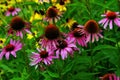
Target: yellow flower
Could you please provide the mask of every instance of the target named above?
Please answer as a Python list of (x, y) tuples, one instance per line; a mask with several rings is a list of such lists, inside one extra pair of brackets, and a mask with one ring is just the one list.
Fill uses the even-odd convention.
[[(37, 34), (37, 31), (34, 31), (33, 34), (27, 34), (27, 39), (31, 39), (35, 36), (36, 38)], [(34, 36), (33, 37), (33, 35), (34, 35)]]
[(36, 2), (36, 3), (40, 3), (43, 4), (43, 2), (49, 3), (51, 1), (47, 0), (32, 0)]
[(70, 3), (70, 0), (62, 0), (66, 3), (64, 4)]
[(3, 48), (5, 41), (5, 39), (4, 38), (0, 38), (0, 47)]
[(35, 45), (37, 47), (35, 48), (40, 48), (41, 47), (39, 43), (37, 41)]
[(52, 3), (56, 3), (58, 1), (56, 0), (51, 0)]
[(0, 20), (0, 26), (1, 26), (3, 22)]
[(68, 22), (64, 25), (67, 26), (70, 28), (72, 28), (70, 27), (74, 24), (73, 23), (77, 22), (75, 21), (76, 20), (70, 19), (65, 20)]
[(65, 5), (62, 5), (58, 3), (59, 4), (56, 4), (57, 9), (59, 9), (61, 11), (66, 11), (67, 9)]
[(42, 20), (45, 16), (44, 17), (44, 13), (41, 9), (40, 12), (33, 12), (35, 13), (31, 16), (30, 21), (31, 22), (34, 20)]

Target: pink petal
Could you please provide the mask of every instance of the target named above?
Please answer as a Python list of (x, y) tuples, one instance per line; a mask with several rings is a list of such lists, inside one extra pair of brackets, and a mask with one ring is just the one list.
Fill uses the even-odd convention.
[(5, 55), (5, 56), (8, 61), (10, 53), (11, 52), (7, 52)]
[(14, 16), (18, 13), (15, 11), (13, 13), (12, 11), (12, 16)]
[(120, 27), (120, 21), (116, 18), (114, 21), (117, 26)]
[(56, 52), (56, 57), (59, 58), (59, 55), (60, 53), (58, 49)]
[(48, 60), (44, 59), (44, 62), (47, 66), (47, 61)]
[(109, 25), (111, 30), (113, 27), (112, 21), (111, 19)]
[(33, 34), (27, 29), (25, 29), (26, 32), (30, 34)]
[(76, 47), (76, 45), (74, 44), (68, 44), (68, 47)]
[(9, 15), (11, 14), (8, 10), (5, 15), (7, 16), (11, 16)]
[(96, 42), (97, 40), (98, 42), (99, 37), (98, 39), (98, 35), (95, 35)]
[(13, 51), (10, 53), (15, 57), (16, 57), (16, 53)]
[(108, 24), (109, 20), (108, 19), (104, 25), (104, 28), (105, 30)]
[(1, 60), (5, 53), (2, 51), (0, 54), (0, 60)]
[(96, 34), (92, 34), (92, 44), (94, 41), (94, 35)]
[(19, 31), (20, 37), (23, 38), (23, 35), (21, 31)]
[(22, 10), (19, 8), (14, 9), (18, 12)]
[(91, 37), (90, 33), (87, 37), (86, 42), (87, 43), (90, 41)]
[(103, 24), (107, 21), (107, 18), (105, 18), (101, 20), (97, 23), (104, 25)]

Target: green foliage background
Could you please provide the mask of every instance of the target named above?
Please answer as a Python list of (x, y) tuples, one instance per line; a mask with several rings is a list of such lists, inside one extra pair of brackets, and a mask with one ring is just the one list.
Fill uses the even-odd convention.
[[(88, 43), (88, 47), (84, 48), (80, 46), (77, 47), (79, 47), (81, 51), (80, 53), (76, 52), (74, 53), (74, 57), (69, 57), (63, 61), (64, 60), (54, 60), (54, 64), (47, 66), (45, 71), (41, 71), (39, 68), (35, 70), (34, 66), (31, 67), (29, 64), (30, 62), (28, 56), (32, 53), (30, 52), (36, 51), (36, 47), (34, 46), (35, 42), (35, 39), (29, 40), (27, 39), (25, 34), (25, 36), (23, 42), (25, 45), (22, 50), (17, 52), (17, 58), (10, 57), (10, 60), (6, 60), (4, 57), (0, 62), (0, 80), (99, 80), (99, 77), (102, 76), (107, 73), (116, 73), (118, 77), (120, 74), (120, 32), (119, 28), (115, 25), (114, 24), (115, 30), (104, 30), (101, 25), (99, 25), (101, 29), (103, 29), (103, 32), (104, 38), (99, 40), (98, 42), (92, 43)], [(107, 10), (111, 10), (116, 12), (120, 12), (120, 4), (119, 0), (72, 0), (70, 4), (67, 5), (67, 10), (63, 15), (63, 16), (60, 21), (59, 20), (56, 24), (60, 29), (63, 32), (68, 32), (68, 28), (60, 26), (64, 23), (65, 23), (67, 18), (74, 18), (79, 24), (84, 25), (87, 20), (93, 19), (97, 21), (101, 20), (102, 18), (100, 15), (104, 13)], [(25, 0), (21, 3), (17, 3), (13, 6), (21, 8), (22, 11), (18, 14), (27, 21), (29, 21), (33, 11), (37, 9), (38, 10), (42, 8), (48, 9), (47, 8), (52, 5), (50, 4), (45, 3), (45, 5), (41, 5), (34, 2), (35, 1), (29, 1)], [(12, 18), (12, 16), (8, 17), (7, 17), (1, 13), (0, 18), (4, 24), (3, 23), (0, 27), (0, 37), (5, 38), (6, 38), (7, 34), (7, 26)], [(32, 24), (32, 31), (37, 30), (38, 32), (37, 36), (39, 36), (43, 34), (44, 27), (41, 27), (40, 21), (33, 21)], [(7, 37), (5, 45), (9, 42), (9, 41), (11, 37)], [(46, 25), (48, 23), (44, 22), (45, 26)]]

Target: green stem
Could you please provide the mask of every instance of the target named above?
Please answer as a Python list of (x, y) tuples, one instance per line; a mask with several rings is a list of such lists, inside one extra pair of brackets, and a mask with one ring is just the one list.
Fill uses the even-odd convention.
[[(23, 47), (23, 60), (25, 61), (26, 69), (28, 73), (31, 73), (29, 64), (29, 60), (27, 54), (25, 50), (27, 49), (24, 47), (27, 47), (23, 45), (22, 49)], [(25, 36), (23, 33), (24, 38), (23, 36), (23, 39), (21, 39), (22, 44), (26, 43), (24, 42), (25, 40), (24, 36), (25, 38)], [(30, 75), (29, 79), (32, 80), (32, 77)]]

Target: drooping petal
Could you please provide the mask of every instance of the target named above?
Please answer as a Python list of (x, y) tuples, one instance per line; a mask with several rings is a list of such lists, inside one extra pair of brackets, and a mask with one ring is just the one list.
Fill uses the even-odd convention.
[(105, 30), (108, 24), (109, 20), (108, 19), (104, 25), (104, 28)]
[(11, 14), (8, 10), (5, 15), (7, 16), (11, 16), (9, 15)]
[(111, 19), (109, 25), (111, 30), (113, 27), (112, 21)]
[(2, 51), (0, 54), (0, 61), (2, 58), (5, 54), (6, 53)]
[(8, 61), (10, 53), (11, 52), (7, 52), (5, 55), (5, 56)]
[(13, 51), (10, 53), (15, 57), (16, 57), (16, 53)]

